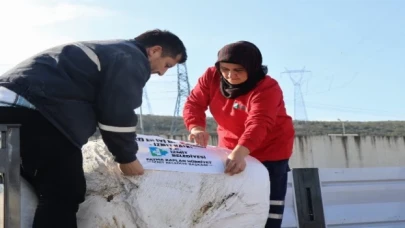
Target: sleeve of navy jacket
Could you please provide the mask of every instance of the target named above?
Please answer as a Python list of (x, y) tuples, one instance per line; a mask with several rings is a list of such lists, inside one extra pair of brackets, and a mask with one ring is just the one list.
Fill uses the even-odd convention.
[(121, 53), (110, 57), (108, 63), (101, 63), (103, 75), (97, 100), (96, 108), (98, 117), (98, 125), (104, 142), (109, 150), (115, 157), (115, 161), (122, 164), (131, 162), (136, 160), (136, 154), (138, 150), (138, 146), (135, 140), (136, 134), (137, 117), (134, 110), (142, 105), (142, 100), (143, 88), (150, 74), (143, 64), (145, 62), (135, 59), (129, 54)]

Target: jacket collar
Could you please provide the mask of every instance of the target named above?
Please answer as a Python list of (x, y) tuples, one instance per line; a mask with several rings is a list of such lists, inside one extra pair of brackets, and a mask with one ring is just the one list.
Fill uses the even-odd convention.
[(145, 56), (147, 59), (148, 57), (147, 51), (145, 47), (145, 46), (141, 44), (135, 40), (132, 40), (132, 41), (141, 51)]

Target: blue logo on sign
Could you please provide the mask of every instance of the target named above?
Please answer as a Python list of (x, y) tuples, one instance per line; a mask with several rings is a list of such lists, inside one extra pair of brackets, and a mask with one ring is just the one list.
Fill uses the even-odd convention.
[(160, 157), (165, 156), (168, 154), (168, 151), (164, 149), (156, 147), (149, 147), (150, 152), (152, 156)]

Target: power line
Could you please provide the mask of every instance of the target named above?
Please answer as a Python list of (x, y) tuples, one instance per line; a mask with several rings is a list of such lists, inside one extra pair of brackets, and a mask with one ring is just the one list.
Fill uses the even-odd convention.
[[(346, 81), (336, 86), (332, 86), (333, 84), (334, 79), (334, 75), (331, 76), (331, 81), (330, 79), (329, 85), (327, 90), (311, 92), (309, 94), (307, 89), (307, 92), (304, 94), (309, 95), (313, 95), (327, 93), (331, 91), (332, 90), (342, 89), (346, 87), (352, 83), (360, 74), (360, 72), (358, 71), (356, 71), (349, 80)], [(371, 58), (375, 56), (376, 55), (369, 55), (365, 58), (362, 58), (361, 63), (363, 63)], [(380, 48), (376, 50), (376, 53), (378, 53), (384, 50), (384, 48)], [(362, 64), (357, 64), (360, 65)]]
[[(359, 107), (351, 107), (336, 105), (331, 104), (327, 104), (312, 102), (308, 102), (308, 101), (304, 104), (306, 104), (306, 108), (311, 109), (325, 110), (342, 112), (356, 114), (365, 114), (375, 116), (389, 116), (399, 118), (405, 118), (405, 113), (403, 114), (400, 113), (396, 111), (388, 112), (390, 111), (372, 109), (368, 109)], [(293, 100), (285, 99), (286, 102), (293, 102)]]

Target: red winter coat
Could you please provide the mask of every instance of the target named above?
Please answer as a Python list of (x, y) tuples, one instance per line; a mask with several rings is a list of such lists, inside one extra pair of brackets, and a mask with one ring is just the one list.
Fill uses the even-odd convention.
[(286, 112), (282, 91), (276, 80), (267, 76), (251, 91), (247, 94), (240, 96), (235, 99), (228, 99), (223, 96), (220, 91), (220, 74), (215, 67), (210, 67), (206, 71), (199, 79), (197, 85), (192, 91), (185, 104), (183, 112), (183, 116), (186, 127), (189, 130), (196, 126), (206, 127), (206, 117), (205, 112), (208, 107), (218, 125), (217, 129), (219, 142), (219, 147), (223, 147), (233, 150), (237, 144), (247, 147), (250, 151), (250, 155), (256, 158), (260, 161), (273, 161), (289, 159), (292, 153), (295, 132), (293, 126), (292, 118)]

